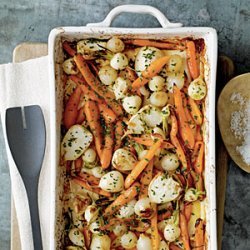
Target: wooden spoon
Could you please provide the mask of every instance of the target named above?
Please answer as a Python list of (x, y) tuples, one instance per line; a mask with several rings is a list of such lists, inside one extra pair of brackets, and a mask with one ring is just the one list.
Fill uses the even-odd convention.
[(230, 156), (238, 166), (246, 172), (250, 173), (250, 165), (246, 164), (243, 160), (240, 154), (236, 149), (236, 147), (242, 145), (244, 139), (237, 139), (231, 130), (230, 126), (231, 116), (232, 112), (237, 111), (241, 108), (239, 104), (233, 104), (230, 99), (233, 93), (239, 93), (244, 99), (250, 100), (250, 73), (245, 73), (247, 74), (240, 75), (230, 80), (226, 85), (219, 96), (217, 108), (218, 123), (222, 138), (226, 148)]

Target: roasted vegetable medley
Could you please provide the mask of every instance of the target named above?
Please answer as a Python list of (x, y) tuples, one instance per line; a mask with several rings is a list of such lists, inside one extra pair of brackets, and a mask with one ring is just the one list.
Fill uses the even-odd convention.
[(204, 161), (205, 155), (204, 132), (204, 112), (207, 89), (207, 84), (204, 78), (205, 52), (204, 40), (191, 38), (157, 40), (141, 39), (123, 39), (115, 36), (105, 40), (87, 39), (76, 41), (63, 41), (64, 60), (62, 64), (64, 87), (64, 111), (62, 123), (61, 162), (66, 174), (63, 199), (66, 221), (64, 243), (66, 250), (88, 249), (92, 250), (125, 249), (152, 250), (206, 249), (206, 219), (205, 209), (206, 195), (204, 180)]

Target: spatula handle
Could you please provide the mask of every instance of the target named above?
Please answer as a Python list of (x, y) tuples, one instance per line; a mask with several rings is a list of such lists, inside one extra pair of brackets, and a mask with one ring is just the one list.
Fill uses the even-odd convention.
[(41, 250), (43, 249), (42, 244), (41, 232), (40, 225), (39, 213), (38, 204), (38, 178), (37, 176), (37, 180), (32, 179), (28, 179), (26, 178), (24, 182), (26, 188), (29, 204), (31, 220), (32, 230), (34, 246), (34, 250)]

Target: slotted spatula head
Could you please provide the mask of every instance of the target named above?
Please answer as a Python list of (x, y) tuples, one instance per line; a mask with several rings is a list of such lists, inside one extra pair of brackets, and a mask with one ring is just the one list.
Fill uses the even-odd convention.
[(40, 171), (41, 169), (45, 151), (46, 134), (45, 129), (45, 123), (42, 111), (40, 106), (35, 105), (33, 106), (27, 106), (22, 109), (21, 107), (9, 108), (6, 112), (6, 128), (9, 147), (16, 165), (23, 180), (27, 193), (29, 204), (31, 220), (33, 240), (35, 250), (42, 250), (42, 244), (40, 222), (38, 204), (38, 186)]
[(14, 160), (16, 164), (23, 179), (25, 177), (38, 176), (40, 172), (45, 150), (45, 124), (43, 114), (41, 108), (36, 105), (31, 106), (27, 106), (22, 109), (21, 107), (9, 108), (6, 112), (6, 124), (7, 136), (10, 149)]

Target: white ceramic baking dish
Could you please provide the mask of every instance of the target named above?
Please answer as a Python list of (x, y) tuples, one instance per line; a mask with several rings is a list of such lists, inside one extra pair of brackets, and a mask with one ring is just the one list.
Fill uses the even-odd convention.
[[(205, 77), (208, 84), (208, 94), (206, 98), (205, 119), (205, 140), (206, 144), (205, 169), (205, 184), (207, 195), (206, 208), (207, 230), (207, 249), (212, 250), (217, 250), (216, 227), (216, 206), (215, 177), (215, 88), (217, 55), (217, 36), (216, 32), (213, 28), (199, 27), (184, 27), (179, 23), (172, 23), (157, 9), (153, 7), (144, 5), (123, 5), (115, 8), (109, 13), (103, 22), (91, 24), (83, 27), (61, 27), (52, 30), (49, 37), (50, 87), (51, 85), (51, 141), (51, 156), (52, 161), (51, 176), (52, 193), (51, 198), (51, 240), (50, 249), (62, 249), (62, 233), (64, 226), (64, 219), (62, 215), (62, 207), (61, 200), (64, 177), (63, 168), (59, 166), (60, 136), (60, 129), (63, 107), (63, 87), (60, 79), (61, 73), (60, 64), (63, 60), (63, 53), (61, 44), (63, 39), (74, 40), (88, 38), (108, 38), (114, 35), (126, 38), (136, 38), (163, 39), (176, 37), (180, 38), (185, 37), (204, 38), (206, 47), (206, 58)], [(157, 18), (163, 28), (116, 28), (110, 27), (113, 19), (122, 12), (126, 12), (150, 14)]]

